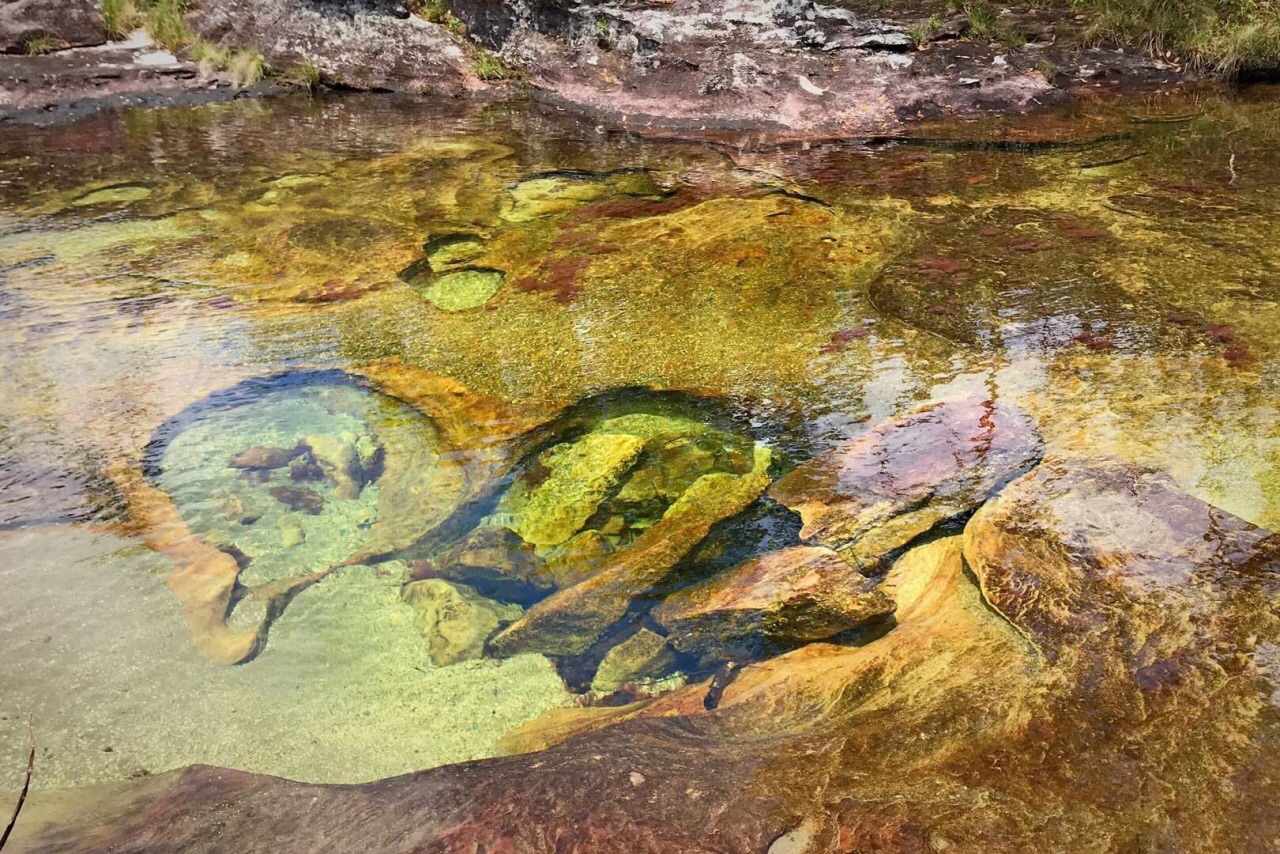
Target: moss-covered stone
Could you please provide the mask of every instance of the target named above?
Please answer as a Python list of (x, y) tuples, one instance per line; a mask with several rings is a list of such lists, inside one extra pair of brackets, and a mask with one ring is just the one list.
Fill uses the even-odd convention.
[(531, 489), (518, 507), (505, 509), (517, 515), (512, 528), (526, 541), (538, 546), (554, 546), (564, 543), (580, 530), (638, 457), (645, 444), (639, 437), (616, 433), (593, 432), (573, 443), (554, 446), (539, 458), (539, 464), (550, 472), (547, 478)]
[(436, 278), (422, 292), (424, 297), (434, 305), (446, 311), (456, 312), (479, 307), (488, 302), (501, 288), (505, 279), (505, 274), (500, 271), (480, 269), (469, 269), (443, 274)]

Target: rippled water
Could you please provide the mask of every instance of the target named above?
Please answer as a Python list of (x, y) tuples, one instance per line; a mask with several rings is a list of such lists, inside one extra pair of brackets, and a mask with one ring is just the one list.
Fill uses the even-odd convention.
[[(443, 106), (385, 97), (281, 100), (101, 115), (64, 128), (0, 130), (0, 578), (0, 767), (20, 768), (29, 717), (39, 729), (39, 787), (117, 780), (200, 761), (319, 781), (357, 781), (501, 752), (501, 737), (552, 708), (577, 702), (602, 654), (598, 643), (570, 644), (557, 663), (512, 641), (510, 658), (479, 657), (475, 639), (424, 640), (423, 616), (463, 607), (429, 586), (406, 598), (409, 580), (436, 576), (468, 582), (500, 625), (591, 562), (635, 544), (705, 474), (745, 479), (764, 459), (774, 474), (916, 403), (966, 391), (1014, 402), (1035, 417), (1052, 455), (1113, 455), (1168, 471), (1188, 491), (1261, 526), (1280, 526), (1280, 430), (1276, 371), (1280, 334), (1280, 100), (1269, 90), (1084, 106), (1072, 114), (928, 128), (908, 144), (783, 146), (670, 142), (608, 132), (531, 105)], [(796, 536), (795, 520), (764, 501), (718, 525), (666, 583), (694, 579)], [(488, 577), (457, 551), (469, 536), (488, 558), (531, 566)], [(675, 660), (658, 669), (689, 676), (699, 664)]]

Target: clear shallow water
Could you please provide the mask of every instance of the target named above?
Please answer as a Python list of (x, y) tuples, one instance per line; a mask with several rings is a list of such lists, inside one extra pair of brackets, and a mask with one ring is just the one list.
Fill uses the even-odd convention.
[[(927, 129), (948, 145), (759, 147), (667, 143), (612, 135), (530, 107), (443, 108), (387, 98), (255, 102), (94, 118), (62, 129), (5, 129), (0, 179), (0, 351), (4, 357), (0, 426), (2, 767), (20, 768), (28, 716), (39, 725), (39, 786), (97, 782), (203, 761), (311, 780), (356, 781), (499, 752), (504, 733), (575, 698), (543, 655), (436, 664), (401, 585), (476, 525), (520, 530), (552, 568), (578, 530), (597, 531), (594, 548), (624, 548), (679, 497), (690, 472), (741, 475), (751, 468), (750, 443), (773, 448), (775, 472), (920, 401), (973, 390), (1018, 404), (1036, 418), (1052, 455), (1114, 455), (1169, 471), (1190, 492), (1264, 527), (1280, 524), (1280, 434), (1276, 390), (1280, 281), (1278, 100), (1261, 90), (1240, 98), (1137, 101), (1061, 116)], [(233, 667), (197, 653), (170, 578), (183, 557), (163, 548), (166, 535), (192, 535), (235, 554), (240, 570), (229, 626), (244, 629), (279, 611), (253, 659)], [(795, 536), (786, 518), (760, 505), (712, 536), (675, 577), (693, 577)], [(711, 434), (665, 424), (661, 448), (587, 436), (634, 436), (608, 421), (637, 413), (706, 424)], [(655, 454), (663, 485), (599, 510), (635, 460)], [(526, 606), (545, 590), (537, 573), (518, 590), (486, 588), (483, 593)], [(234, 467), (232, 459), (255, 448), (291, 453), (284, 465)], [(146, 511), (142, 482), (170, 495), (178, 516)], [(524, 471), (476, 462), (485, 448), (512, 448)], [(285, 602), (251, 595), (315, 574)], [(1072, 143), (1047, 147), (973, 144), (994, 139)], [(343, 373), (326, 399), (324, 383), (281, 380)], [(345, 446), (357, 450), (358, 466), (333, 465)], [(316, 435), (337, 446), (318, 454)]]

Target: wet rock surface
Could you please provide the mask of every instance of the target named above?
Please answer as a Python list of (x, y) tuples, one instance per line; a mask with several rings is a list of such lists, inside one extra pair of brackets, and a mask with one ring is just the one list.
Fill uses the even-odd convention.
[(796, 469), (771, 487), (770, 496), (801, 515), (804, 525), (800, 535), (807, 541), (834, 549), (859, 568), (873, 571), (887, 556), (942, 523), (972, 512), (1006, 483), (1035, 466), (1043, 452), (1041, 440), (1031, 419), (1015, 408), (976, 396), (932, 402), (907, 415), (876, 425), (861, 436)]
[[(1072, 849), (1096, 841), (1100, 821), (1113, 839), (1155, 838), (1234, 851), (1265, 844), (1280, 828), (1280, 816), (1263, 805), (1280, 765), (1269, 651), (1280, 638), (1276, 599), (1280, 573), (1275, 536), (1189, 497), (1159, 473), (1110, 460), (1051, 460), (1011, 484), (970, 521), (963, 537), (943, 538), (911, 550), (894, 565), (883, 585), (897, 605), (895, 628), (860, 647), (814, 643), (746, 670), (726, 685), (698, 684), (646, 706), (585, 711), (559, 733), (564, 742), (536, 754), (445, 768), (362, 786), (325, 789), (199, 766), (114, 790), (72, 820), (53, 798), (34, 807), (28, 850), (64, 850), (92, 837), (97, 843), (214, 851), (222, 839), (248, 850), (303, 850), (316, 838), (448, 848), (514, 844), (540, 849), (625, 832), (634, 850), (764, 850), (777, 839), (840, 840), (841, 847), (938, 848), (937, 840), (998, 839), (1003, 844)], [(1200, 786), (1207, 764), (1231, 786)], [(285, 817), (309, 814), (304, 833)]]
[(417, 625), (425, 640), (433, 663), (442, 666), (482, 657), (485, 640), (495, 632), (500, 625), (518, 619), (523, 610), (517, 605), (504, 605), (482, 597), (469, 587), (437, 579), (429, 579), (408, 584), (404, 590), (404, 599), (418, 612)]
[(892, 615), (894, 602), (835, 552), (821, 547), (798, 547), (768, 553), (693, 587), (672, 593), (653, 613), (654, 619), (671, 633), (675, 646), (685, 651), (724, 658), (751, 658), (772, 645), (782, 646), (823, 640)]

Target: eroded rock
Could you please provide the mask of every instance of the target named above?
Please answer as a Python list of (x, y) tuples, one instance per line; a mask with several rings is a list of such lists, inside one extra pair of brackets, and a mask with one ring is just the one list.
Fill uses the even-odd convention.
[(669, 631), (676, 646), (682, 650), (731, 658), (749, 656), (772, 644), (795, 644), (826, 639), (893, 614), (894, 602), (831, 549), (804, 546), (764, 554), (706, 581), (672, 594), (652, 614)]
[(60, 0), (56, 3), (45, 0), (8, 0), (0, 4), (0, 51), (7, 53), (27, 53), (34, 38), (50, 39), (52, 47), (62, 47), (102, 45), (107, 39), (104, 20), (97, 3), (92, 0)]
[(834, 549), (859, 568), (873, 569), (889, 555), (937, 525), (973, 511), (1006, 484), (1035, 465), (1042, 455), (1042, 442), (1032, 420), (1013, 406), (973, 396), (932, 402), (912, 412), (873, 427), (864, 434), (803, 465), (771, 487), (770, 496), (801, 515), (804, 525), (801, 536), (808, 542)]

